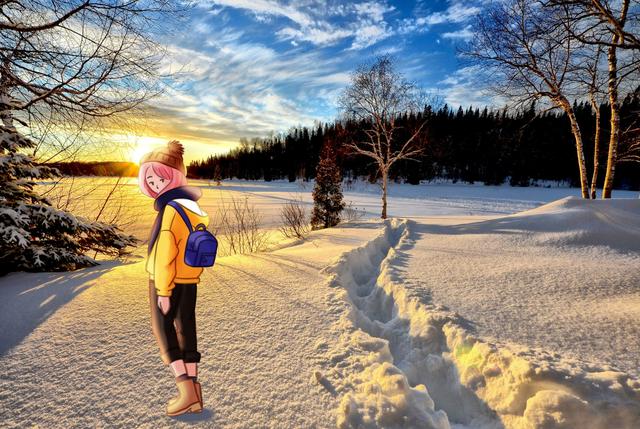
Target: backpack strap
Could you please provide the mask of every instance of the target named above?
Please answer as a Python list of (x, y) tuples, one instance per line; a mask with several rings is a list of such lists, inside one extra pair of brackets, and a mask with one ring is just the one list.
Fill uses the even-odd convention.
[(187, 227), (190, 232), (193, 231), (192, 225), (188, 217), (179, 203), (173, 202), (175, 201), (171, 201), (167, 204), (171, 206), (179, 213), (180, 217), (181, 216)]

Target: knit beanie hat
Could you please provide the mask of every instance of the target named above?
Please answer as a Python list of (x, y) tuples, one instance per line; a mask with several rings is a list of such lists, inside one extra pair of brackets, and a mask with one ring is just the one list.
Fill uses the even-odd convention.
[(178, 140), (169, 141), (166, 146), (154, 150), (144, 155), (139, 163), (151, 162), (155, 161), (176, 169), (186, 175), (186, 169), (183, 160), (184, 149)]

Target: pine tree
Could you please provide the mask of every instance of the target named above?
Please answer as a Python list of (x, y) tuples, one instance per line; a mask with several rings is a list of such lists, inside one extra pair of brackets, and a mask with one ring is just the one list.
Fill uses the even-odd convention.
[(338, 224), (340, 220), (340, 212), (344, 209), (345, 205), (343, 198), (341, 183), (341, 173), (336, 163), (336, 154), (330, 140), (327, 140), (321, 152), (321, 157), (316, 169), (316, 176), (313, 194), (314, 206), (311, 221), (312, 227), (315, 229), (332, 227)]
[(35, 143), (18, 132), (13, 123), (14, 119), (11, 110), (16, 100), (3, 93), (0, 97), (0, 205), (0, 276), (12, 271), (65, 271), (99, 264), (94, 260), (85, 254), (90, 251), (115, 256), (126, 254), (126, 247), (136, 244), (137, 238), (123, 233), (115, 226), (99, 222), (92, 222), (53, 207), (48, 199), (38, 194), (34, 189), (35, 179), (41, 180), (60, 176), (59, 170), (46, 166), (37, 164), (31, 155), (24, 153), (25, 150), (35, 147)]
[(213, 179), (215, 182), (216, 186), (221, 186), (222, 176), (221, 168), (219, 163), (216, 163), (214, 167), (213, 178)]

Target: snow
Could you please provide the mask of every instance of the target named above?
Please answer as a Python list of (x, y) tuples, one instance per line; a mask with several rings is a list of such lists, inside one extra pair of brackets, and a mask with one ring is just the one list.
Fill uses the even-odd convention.
[[(14, 273), (0, 279), (0, 364), (4, 368), (0, 383), (0, 404), (3, 428), (42, 427), (164, 427), (174, 420), (164, 416), (164, 405), (176, 393), (169, 370), (162, 365), (150, 327), (147, 280), (142, 259), (134, 258), (124, 265), (109, 263), (71, 273)], [(205, 403), (204, 413), (175, 419), (178, 427), (187, 427), (195, 420), (208, 427), (334, 427), (337, 399), (311, 378), (318, 362), (315, 340), (330, 335), (331, 313), (325, 302), (325, 277), (319, 273), (333, 256), (369, 240), (378, 233), (379, 223), (365, 222), (357, 225), (314, 232), (306, 242), (272, 252), (252, 255), (220, 257), (213, 269), (205, 271), (198, 294), (197, 315), (199, 347), (203, 355), (200, 377)]]
[(429, 219), (421, 220), (415, 225), (416, 245), (409, 253), (409, 263), (404, 271), (407, 284), (416, 283), (412, 288), (429, 295), (434, 302), (451, 307), (473, 322), (476, 332), (481, 336), (545, 349), (621, 371), (640, 377), (640, 270), (640, 199), (587, 201), (575, 198), (566, 198), (532, 210), (508, 216), (478, 221), (471, 217), (457, 220)]
[[(168, 369), (162, 365), (149, 324), (147, 277), (144, 271), (144, 244), (125, 262), (103, 261), (101, 265), (68, 273), (14, 273), (0, 279), (0, 417), (3, 427), (139, 427), (192, 426), (231, 428), (259, 427), (495, 429), (640, 427), (640, 382), (638, 378), (640, 339), (640, 203), (637, 193), (615, 191), (616, 201), (582, 201), (576, 188), (518, 188), (452, 184), (391, 185), (389, 207), (394, 219), (379, 221), (379, 188), (358, 182), (345, 191), (345, 201), (365, 209), (367, 219), (312, 233), (307, 240), (278, 241), (269, 251), (249, 255), (223, 256), (202, 276), (197, 305), (199, 344), (203, 357), (200, 376), (205, 404), (205, 412), (171, 419), (163, 415), (164, 404), (176, 392)], [(204, 181), (192, 181), (203, 188), (202, 209), (212, 215), (225, 199), (245, 196), (262, 211), (266, 228), (277, 228), (281, 203), (302, 197), (309, 204), (313, 183), (229, 181), (216, 186)], [(121, 187), (130, 219), (124, 230), (145, 239), (155, 213), (148, 198), (141, 196), (133, 180)], [(94, 213), (113, 182), (87, 178), (97, 191), (78, 200), (77, 213)]]
[[(463, 427), (495, 428), (564, 427), (577, 428), (636, 427), (640, 422), (640, 382), (622, 371), (518, 344), (498, 343), (476, 336), (470, 323), (460, 315), (433, 301), (428, 289), (417, 278), (413, 285), (406, 283), (406, 272), (416, 272), (418, 266), (425, 275), (434, 264), (412, 255), (418, 237), (414, 232), (415, 222), (394, 220), (386, 224), (384, 233), (364, 246), (347, 253), (336, 264), (324, 271), (333, 274), (332, 286), (338, 289), (332, 299), (337, 307), (349, 305), (335, 328), (343, 334), (338, 342), (328, 347), (325, 359), (330, 363), (327, 379), (339, 380), (338, 385), (348, 392), (343, 397), (339, 418), (340, 427), (449, 427), (448, 422)], [(591, 331), (592, 345), (604, 344), (617, 333)], [(640, 216), (640, 201), (615, 201), (613, 207), (632, 208)], [(569, 199), (563, 203), (588, 213), (593, 209), (582, 202)], [(517, 324), (521, 330), (534, 330), (524, 319)], [(451, 294), (463, 297), (469, 282)], [(555, 210), (559, 204), (552, 204), (549, 210), (536, 210), (533, 216)], [(499, 284), (487, 292), (494, 293), (509, 285)], [(626, 245), (638, 244), (637, 237), (630, 236)], [(521, 298), (535, 300), (537, 293)], [(506, 315), (514, 310), (507, 308), (501, 312)], [(449, 422), (439, 415), (444, 410)], [(428, 254), (429, 239), (419, 241), (426, 244)], [(387, 385), (395, 385), (396, 389), (387, 389)], [(568, 209), (565, 217), (574, 215)]]

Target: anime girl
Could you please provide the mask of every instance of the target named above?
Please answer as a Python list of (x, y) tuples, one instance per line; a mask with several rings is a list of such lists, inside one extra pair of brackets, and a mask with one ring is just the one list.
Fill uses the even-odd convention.
[(209, 222), (208, 216), (196, 202), (202, 194), (198, 187), (187, 186), (186, 171), (183, 160), (184, 149), (178, 141), (170, 141), (166, 146), (155, 150), (143, 156), (139, 171), (139, 187), (144, 194), (155, 199), (154, 208), (158, 213), (150, 235), (146, 270), (149, 274), (149, 290), (152, 330), (156, 338), (163, 362), (171, 367), (179, 394), (170, 400), (166, 409), (167, 415), (175, 416), (189, 412), (201, 412), (203, 407), (201, 387), (197, 379), (197, 367), (201, 357), (197, 349), (195, 310), (197, 288), (203, 268), (186, 265), (184, 261), (185, 245), (190, 232), (178, 212), (168, 202), (174, 201), (182, 206), (193, 226), (202, 223), (207, 226)]

